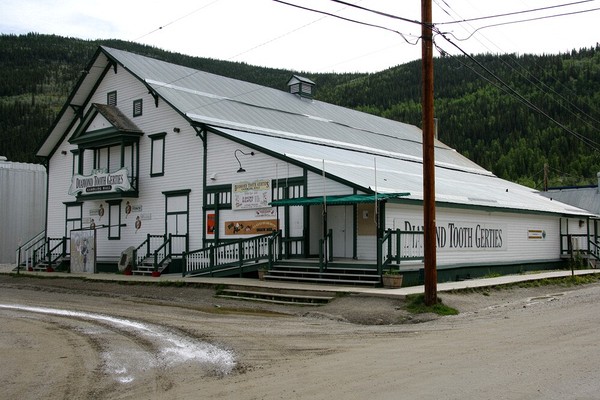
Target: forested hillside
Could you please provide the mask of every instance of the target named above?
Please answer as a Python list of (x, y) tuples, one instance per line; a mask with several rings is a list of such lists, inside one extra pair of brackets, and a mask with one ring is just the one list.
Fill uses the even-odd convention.
[[(594, 183), (600, 166), (600, 45), (593, 48), (574, 51), (568, 54), (539, 56), (521, 55), (480, 55), (472, 59), (465, 57), (443, 57), (435, 60), (435, 112), (438, 119), (440, 140), (501, 177), (540, 188), (544, 163), (549, 165), (551, 186)], [(30, 34), (21, 36), (0, 35), (0, 155), (6, 155), (11, 161), (36, 162), (35, 151), (76, 83), (83, 69), (100, 44), (283, 90), (292, 71), (251, 66), (247, 64), (186, 56), (143, 45), (115, 40), (91, 41), (47, 35)], [(373, 74), (315, 74), (296, 70), (317, 83), (317, 99), (349, 107), (420, 126), (420, 62), (412, 62)]]

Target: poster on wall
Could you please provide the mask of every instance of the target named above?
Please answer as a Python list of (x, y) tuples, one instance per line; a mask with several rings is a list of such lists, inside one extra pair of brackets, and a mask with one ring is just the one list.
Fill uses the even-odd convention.
[(208, 215), (207, 213), (206, 225), (206, 229), (207, 229), (206, 233), (210, 235), (214, 234), (215, 232), (215, 214), (213, 213), (209, 213)]
[(270, 208), (269, 204), (272, 200), (271, 181), (267, 179), (259, 179), (252, 182), (239, 182), (233, 184), (233, 199), (232, 210), (244, 210), (253, 209)]
[(278, 228), (278, 219), (272, 219), (270, 220), (258, 220), (236, 221), (229, 221), (225, 222), (225, 235), (240, 235), (263, 234), (267, 234), (276, 231)]
[(92, 229), (82, 229), (80, 230), (72, 230), (70, 237), (70, 253), (71, 273), (96, 273), (96, 231)]

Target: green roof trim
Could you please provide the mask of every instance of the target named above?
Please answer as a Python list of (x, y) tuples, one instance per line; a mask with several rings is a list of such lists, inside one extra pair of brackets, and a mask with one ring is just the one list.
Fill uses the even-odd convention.
[(407, 192), (408, 193), (389, 193), (367, 194), (339, 195), (322, 197), (324, 196), (306, 197), (276, 200), (270, 203), (271, 206), (301, 206), (320, 205), (325, 201), (327, 205), (350, 205), (362, 203), (372, 203), (376, 200), (379, 201), (408, 196), (411, 194)]

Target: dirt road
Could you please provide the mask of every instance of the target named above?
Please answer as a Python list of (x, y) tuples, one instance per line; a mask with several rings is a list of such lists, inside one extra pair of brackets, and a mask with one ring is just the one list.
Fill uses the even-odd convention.
[(0, 275), (0, 398), (16, 399), (340, 399), (600, 399), (599, 361), (600, 357), (600, 283), (576, 288), (550, 287), (493, 291), (487, 293), (441, 295), (445, 303), (460, 309), (459, 316), (437, 318), (428, 315), (419, 323), (408, 323), (399, 300), (346, 296), (320, 307), (275, 306), (215, 298), (213, 289), (181, 287), (135, 286), (65, 279), (14, 278)]

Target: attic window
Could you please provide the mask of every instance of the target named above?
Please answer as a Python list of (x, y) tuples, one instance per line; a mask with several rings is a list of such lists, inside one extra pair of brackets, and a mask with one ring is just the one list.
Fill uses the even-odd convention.
[(141, 116), (142, 115), (143, 107), (143, 101), (142, 99), (138, 99), (133, 101), (133, 117)]
[(107, 105), (114, 106), (118, 105), (117, 104), (117, 91), (107, 92)]

